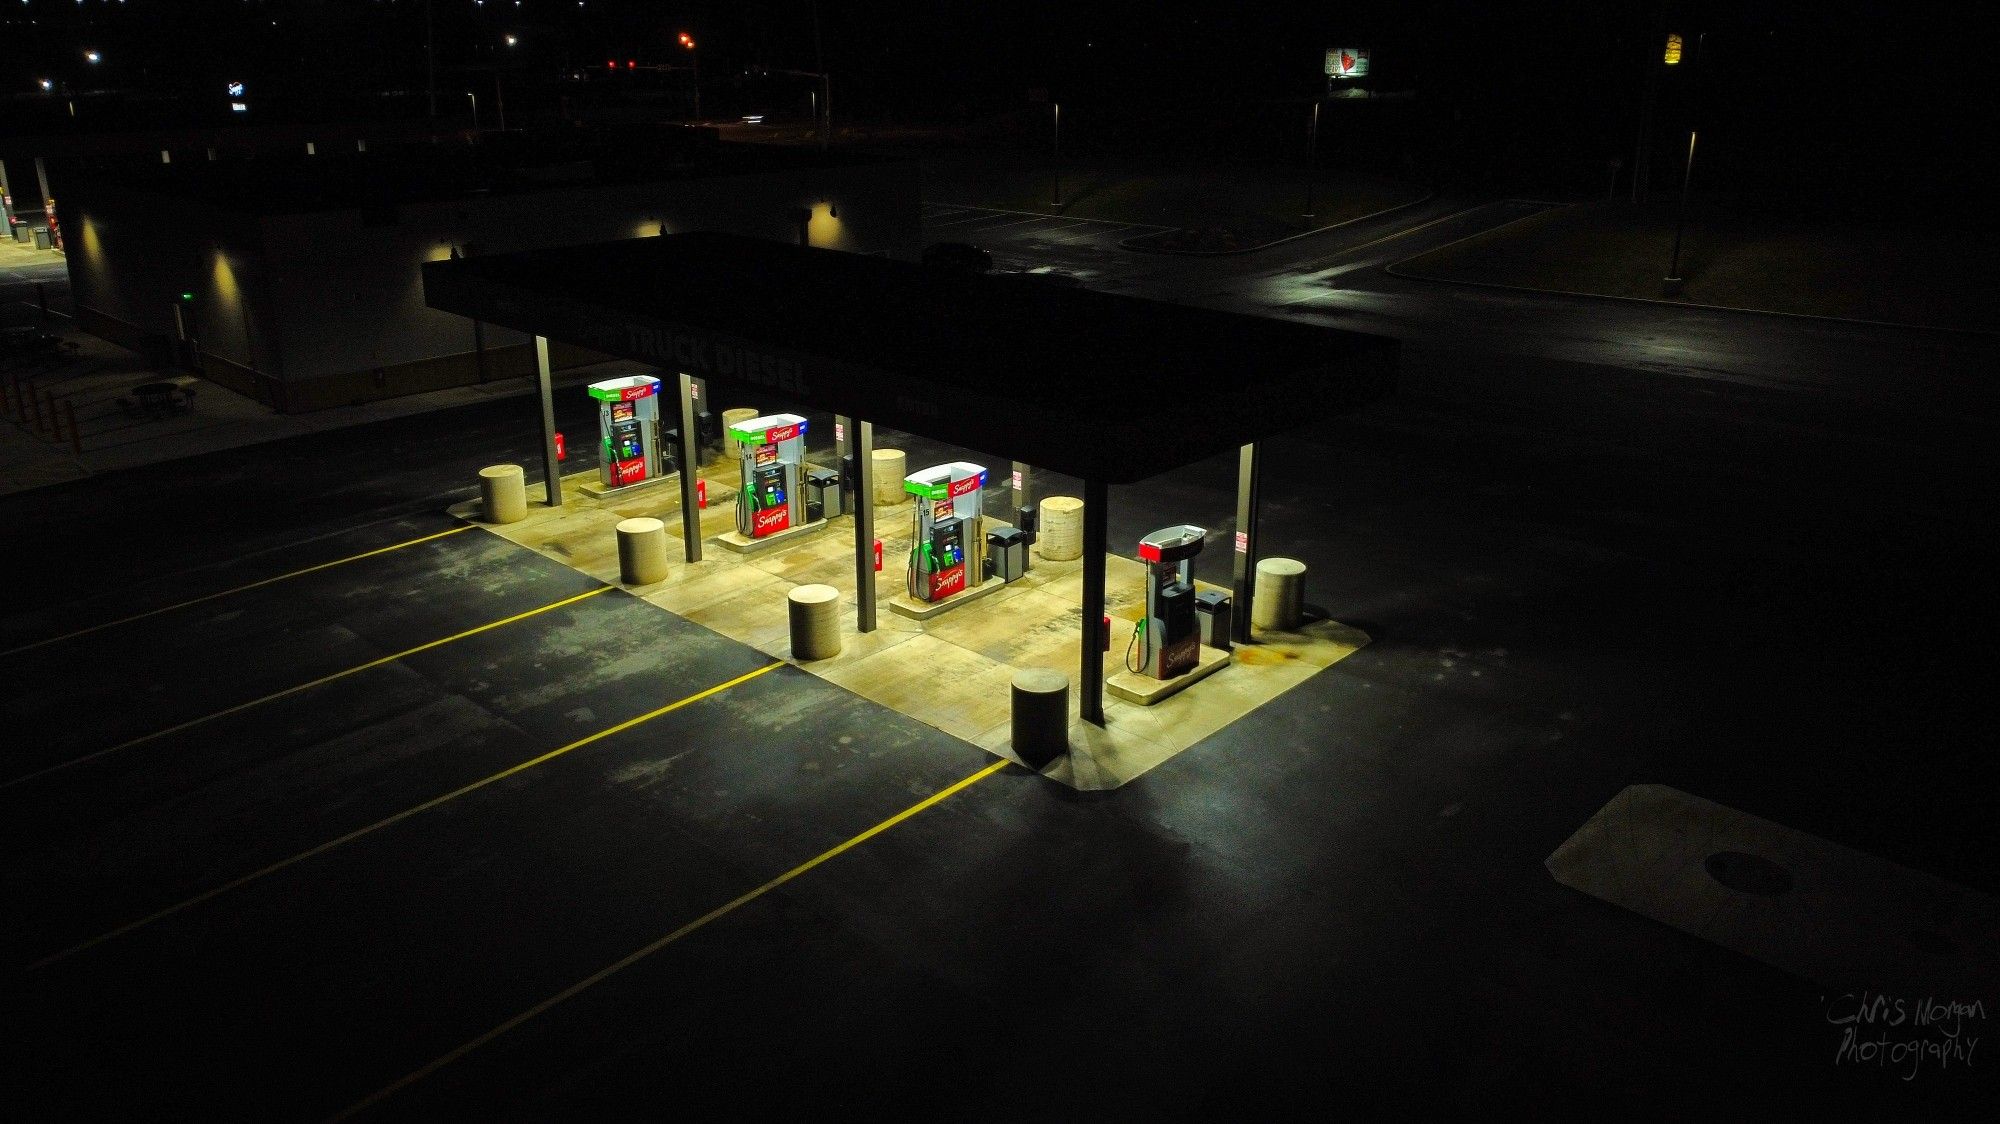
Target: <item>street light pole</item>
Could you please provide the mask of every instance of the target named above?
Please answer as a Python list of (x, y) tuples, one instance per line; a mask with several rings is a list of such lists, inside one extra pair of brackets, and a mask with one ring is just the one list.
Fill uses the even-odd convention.
[(831, 133), (830, 82), (824, 60), (819, 11), (817, 0), (813, 0), (811, 7), (815, 53), (815, 66), (821, 81), (821, 93), (819, 106), (820, 124), (820, 148), (823, 153), (829, 150)]
[(427, 116), (434, 123), (437, 115), (434, 40), (434, 0), (426, 0), (425, 9), (425, 42), (427, 77), (426, 81), (427, 97)]
[(1668, 274), (1662, 285), (1668, 295), (1679, 295), (1684, 281), (1680, 274), (1680, 259), (1692, 172), (1696, 151), (1701, 100), (1701, 88), (1705, 63), (1705, 31), (1697, 36), (1693, 65), (1695, 70), (1690, 112), (1689, 136), (1682, 183), (1676, 210), (1675, 231)]
[(1315, 216), (1314, 201), (1316, 151), (1316, 139), (1321, 107), (1320, 100), (1316, 98), (1313, 103), (1309, 127), (1308, 154), (1306, 169), (1306, 203), (1303, 217), (1310, 219)]
[(1063, 206), (1060, 179), (1060, 102), (1052, 102), (1053, 116), (1052, 163), (1053, 190), (1052, 207), (1059, 209)]

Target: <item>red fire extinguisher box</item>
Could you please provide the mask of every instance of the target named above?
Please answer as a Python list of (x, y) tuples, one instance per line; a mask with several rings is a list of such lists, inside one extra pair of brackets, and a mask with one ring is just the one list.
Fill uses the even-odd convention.
[(883, 567), (883, 545), (881, 539), (875, 539), (873, 543), (873, 560), (874, 570), (878, 572), (882, 571)]
[(566, 445), (564, 436), (559, 430), (553, 434), (553, 442), (557, 461), (560, 462), (566, 460)]

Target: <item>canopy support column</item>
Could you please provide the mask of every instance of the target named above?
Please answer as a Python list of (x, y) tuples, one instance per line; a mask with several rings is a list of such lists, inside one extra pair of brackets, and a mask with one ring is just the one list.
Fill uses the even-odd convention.
[(546, 337), (536, 335), (535, 346), (542, 431), (546, 502), (549, 507), (560, 507), (563, 503), (559, 462), (557, 456), (549, 345)]
[(1084, 480), (1081, 619), (1082, 636), (1079, 684), (1080, 718), (1101, 728), (1104, 724), (1103, 703), (1104, 673), (1103, 651), (1106, 635), (1103, 624), (1105, 612), (1105, 561), (1108, 551), (1108, 485), (1101, 478)]
[(1233, 604), (1231, 614), (1232, 643), (1248, 644), (1253, 641), (1251, 635), (1256, 567), (1259, 555), (1260, 478), (1259, 441), (1240, 446), (1239, 457), (1235, 543), (1233, 559)]
[(679, 407), (679, 437), (677, 453), (680, 465), (680, 497), (686, 562), (691, 564), (702, 561), (702, 546), (701, 513), (699, 507), (700, 439), (696, 429), (696, 416), (692, 377), (684, 371), (677, 376)]
[(854, 460), (855, 489), (853, 498), (854, 510), (856, 584), (856, 629), (859, 634), (876, 630), (876, 589), (874, 563), (873, 444), (873, 422), (851, 417), (847, 419), (850, 446)]

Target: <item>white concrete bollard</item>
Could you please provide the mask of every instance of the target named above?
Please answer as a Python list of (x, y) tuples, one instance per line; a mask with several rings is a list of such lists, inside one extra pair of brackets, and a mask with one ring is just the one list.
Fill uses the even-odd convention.
[(1256, 627), (1283, 631), (1295, 631), (1302, 625), (1306, 568), (1303, 562), (1290, 558), (1273, 557), (1260, 559), (1256, 567), (1253, 622)]
[(1082, 550), (1083, 501), (1074, 497), (1062, 496), (1048, 496), (1039, 503), (1037, 542), (1041, 557), (1047, 561), (1066, 561), (1080, 558)]
[(523, 469), (519, 465), (506, 464), (485, 467), (479, 472), (482, 499), (483, 517), (488, 523), (507, 524), (526, 518), (527, 506)]
[(1024, 764), (1039, 770), (1068, 751), (1069, 677), (1062, 673), (1045, 669), (1023, 669), (1014, 675), (1011, 686), (1011, 743), (1015, 753)]
[(876, 506), (893, 506), (907, 502), (910, 496), (904, 490), (907, 465), (906, 455), (903, 450), (888, 448), (877, 448), (872, 451), (871, 467), (873, 484), (874, 502)]
[(669, 575), (668, 544), (663, 521), (656, 518), (639, 517), (622, 520), (616, 525), (621, 582), (631, 585), (649, 585), (663, 580)]
[(827, 659), (839, 654), (842, 649), (839, 590), (834, 586), (819, 584), (797, 586), (788, 593), (790, 639), (793, 658), (802, 661)]

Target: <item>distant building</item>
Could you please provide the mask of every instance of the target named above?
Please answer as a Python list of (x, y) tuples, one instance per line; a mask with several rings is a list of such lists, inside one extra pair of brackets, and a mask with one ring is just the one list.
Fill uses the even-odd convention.
[[(426, 308), (418, 269), (423, 261), (704, 230), (725, 231), (915, 260), (920, 248), (918, 173), (912, 162), (773, 146), (722, 144), (710, 130), (664, 127), (602, 133), (492, 134), (477, 144), (312, 146), (280, 156), (211, 160), (198, 150), (146, 168), (129, 167), (68, 179), (58, 203), (79, 327), (199, 373), (290, 413), (531, 374), (531, 339)], [(572, 367), (601, 357), (559, 347), (555, 364)]]

